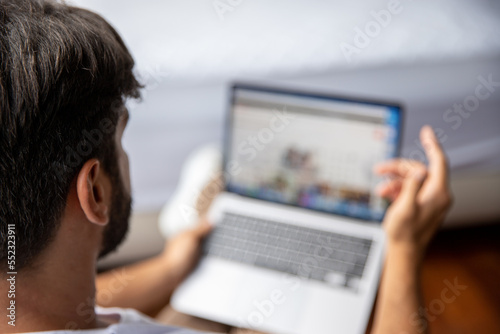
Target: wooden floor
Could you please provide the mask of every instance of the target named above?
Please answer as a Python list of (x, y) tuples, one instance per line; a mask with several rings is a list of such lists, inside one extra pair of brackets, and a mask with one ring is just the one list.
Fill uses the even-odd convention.
[[(429, 319), (429, 330), (431, 334), (500, 334), (500, 224), (479, 227), (440, 231), (430, 246), (423, 264), (422, 273), (422, 292), (424, 299), (424, 307)], [(373, 312), (366, 333), (370, 333)], [(450, 285), (455, 289), (455, 293), (451, 290)]]
[[(422, 292), (424, 299), (424, 307), (429, 319), (429, 329), (431, 334), (500, 334), (500, 224), (479, 227), (440, 231), (429, 247), (423, 266), (422, 275)], [(371, 331), (369, 325), (366, 334)]]
[[(430, 248), (424, 263), (422, 279), (425, 307), (434, 309), (429, 325), (432, 333), (479, 333), (483, 334), (492, 333), (500, 334), (500, 224), (491, 226), (439, 232)], [(446, 281), (453, 284), (456, 279), (459, 285), (467, 286), (452, 300), (453, 295), (446, 292), (443, 299), (442, 294), (447, 285)]]

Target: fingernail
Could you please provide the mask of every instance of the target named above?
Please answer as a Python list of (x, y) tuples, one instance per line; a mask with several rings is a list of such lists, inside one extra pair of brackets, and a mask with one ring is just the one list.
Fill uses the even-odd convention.
[(434, 133), (434, 132), (431, 126), (429, 125), (425, 125), (427, 126), (424, 126), (423, 130), (425, 135), (433, 135)]

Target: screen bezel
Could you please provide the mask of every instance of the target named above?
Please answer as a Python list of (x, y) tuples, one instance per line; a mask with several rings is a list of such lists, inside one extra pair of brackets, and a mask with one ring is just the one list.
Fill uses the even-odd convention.
[(358, 103), (375, 106), (382, 106), (397, 109), (399, 120), (396, 147), (394, 158), (400, 157), (401, 149), (404, 119), (403, 104), (392, 101), (385, 101), (373, 99), (357, 98), (349, 96), (292, 89), (273, 87), (265, 85), (236, 82), (229, 85), (229, 91), (224, 128), (223, 143), (222, 179), (224, 186), (224, 191), (244, 197), (266, 202), (271, 202), (317, 212), (346, 217), (362, 221), (381, 222), (387, 210), (385, 209), (383, 217), (379, 220), (370, 219), (347, 214), (338, 213), (306, 207), (291, 203), (275, 202), (260, 198), (249, 196), (234, 192), (229, 190), (226, 175), (230, 174), (227, 167), (232, 146), (234, 123), (234, 109), (236, 90), (241, 89), (259, 92), (283, 94), (292, 96), (308, 98), (315, 98), (334, 101)]

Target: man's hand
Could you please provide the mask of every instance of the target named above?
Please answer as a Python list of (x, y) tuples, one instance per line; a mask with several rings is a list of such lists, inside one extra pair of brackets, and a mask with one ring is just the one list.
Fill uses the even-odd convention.
[(420, 287), (420, 268), (426, 248), (446, 214), (452, 202), (448, 182), (448, 176), (446, 158), (433, 131), (428, 125), (421, 129), (420, 138), (429, 162), (428, 169), (421, 162), (399, 159), (387, 162), (377, 166), (374, 170), (381, 175), (389, 175), (393, 178), (379, 188), (380, 195), (394, 200), (387, 212), (383, 223), (388, 239), (386, 261), (380, 288), (376, 314), (372, 333), (411, 333), (420, 334), (427, 331), (427, 322), (419, 312), (422, 304), (419, 291)]
[(421, 162), (411, 160), (397, 159), (378, 165), (375, 170), (378, 174), (393, 176), (391, 180), (379, 187), (379, 194), (394, 201), (389, 208), (383, 223), (390, 243), (401, 246), (412, 247), (422, 254), (451, 206), (452, 201), (448, 183), (447, 161), (433, 130), (428, 125), (421, 129), (420, 138), (429, 162), (428, 170)]
[(206, 220), (203, 218), (197, 227), (183, 232), (168, 241), (166, 246), (161, 256), (164, 263), (177, 283), (182, 282), (192, 270), (199, 260), (201, 248), (200, 247), (203, 239), (212, 229), (212, 225)]

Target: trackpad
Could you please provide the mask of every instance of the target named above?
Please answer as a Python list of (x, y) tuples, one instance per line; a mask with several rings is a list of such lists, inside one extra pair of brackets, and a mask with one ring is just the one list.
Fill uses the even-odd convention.
[(297, 331), (308, 300), (307, 286), (304, 280), (296, 276), (275, 271), (258, 268), (218, 259), (210, 258), (205, 258), (197, 269), (180, 288), (174, 296), (173, 301), (174, 306), (181, 311), (230, 324), (239, 327), (292, 333)]
[(254, 270), (245, 281), (238, 292), (238, 296), (235, 302), (235, 306), (238, 310), (240, 316), (238, 317), (239, 327), (250, 328), (264, 328), (269, 330), (278, 329), (282, 332), (295, 332), (299, 326), (302, 315), (307, 304), (307, 289), (303, 281), (298, 277), (283, 273), (267, 273), (263, 270), (264, 274)]

